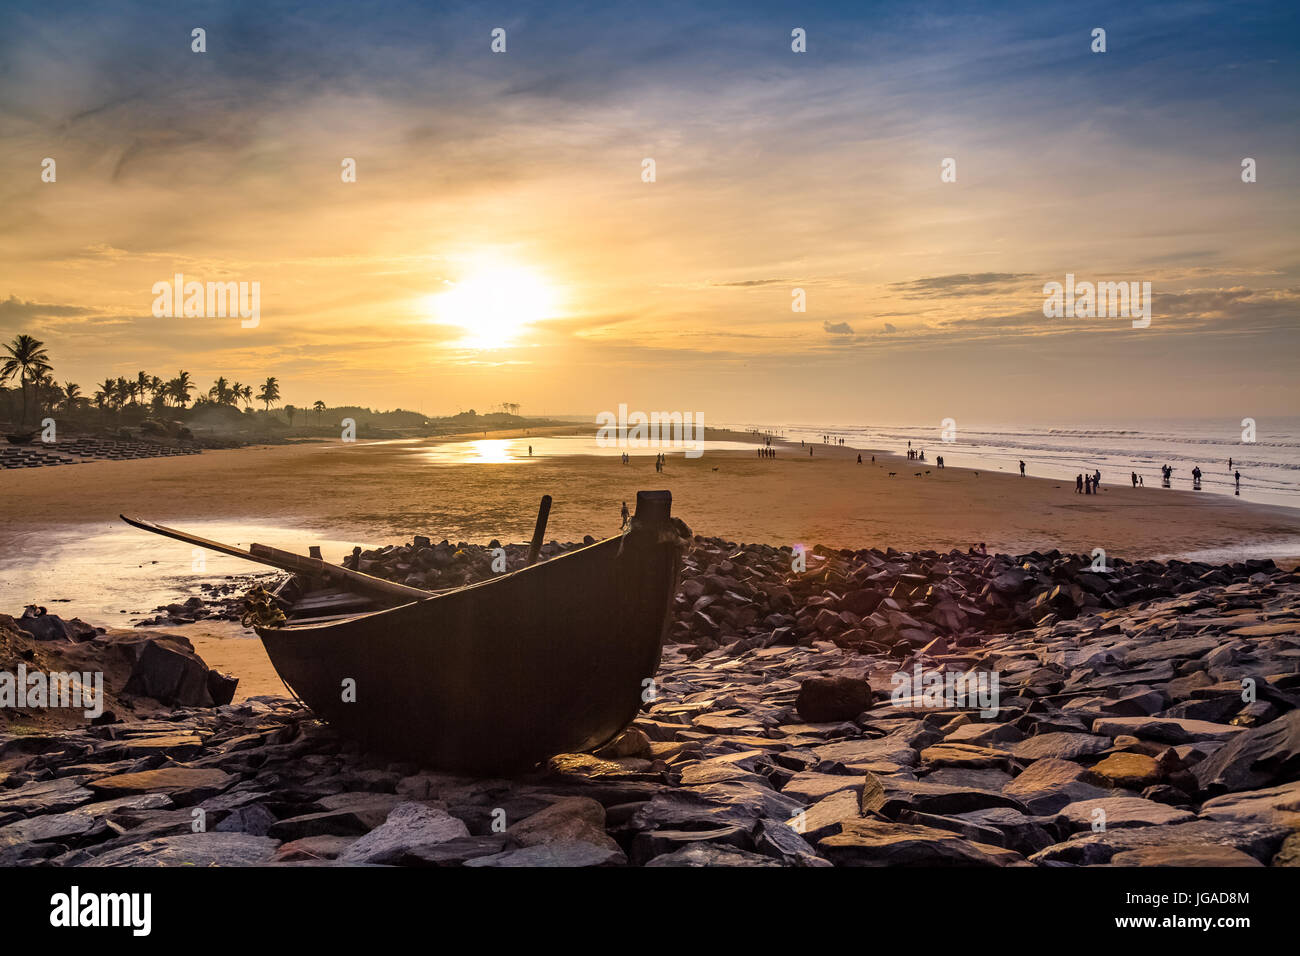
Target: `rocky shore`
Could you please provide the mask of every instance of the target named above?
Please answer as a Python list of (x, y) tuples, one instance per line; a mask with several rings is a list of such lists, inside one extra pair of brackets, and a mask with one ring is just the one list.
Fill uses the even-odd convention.
[[(162, 707), (139, 682), (115, 691), (112, 718), (74, 727), (11, 727), (0, 739), (0, 863), (44, 865), (374, 864), (416, 866), (636, 865), (843, 866), (1297, 865), (1300, 851), (1300, 576), (1266, 561), (1232, 565), (1111, 561), (1096, 571), (1094, 557), (1036, 553), (1022, 556), (784, 549), (698, 538), (686, 557), (653, 699), (628, 731), (594, 755), (559, 755), (530, 775), (510, 780), (465, 777), (361, 752), (286, 697)], [(433, 589), (490, 576), (493, 547), (420, 540), (356, 556), (365, 571)], [(85, 654), (112, 636), (93, 630), (42, 638), (33, 653)], [(20, 621), (0, 617), (6, 649), (32, 651), (30, 631), (14, 637)], [(140, 665), (126, 656), (116, 679), (128, 681)], [(507, 545), (507, 566), (516, 567), (525, 546)], [(171, 643), (165, 635), (135, 633), (137, 642)], [(578, 546), (550, 543), (547, 556)]]

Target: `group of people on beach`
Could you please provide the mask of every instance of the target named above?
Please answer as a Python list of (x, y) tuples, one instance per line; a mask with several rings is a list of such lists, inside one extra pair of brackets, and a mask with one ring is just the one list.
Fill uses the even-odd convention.
[(758, 457), (775, 458), (776, 456), (776, 449), (770, 446), (762, 446), (757, 449)]
[(1099, 493), (1099, 487), (1101, 479), (1101, 474), (1099, 470), (1095, 470), (1093, 475), (1080, 474), (1076, 476), (1076, 493), (1092, 495)]
[(661, 452), (656, 455), (656, 460), (655, 469), (658, 474), (666, 468), (666, 454)]

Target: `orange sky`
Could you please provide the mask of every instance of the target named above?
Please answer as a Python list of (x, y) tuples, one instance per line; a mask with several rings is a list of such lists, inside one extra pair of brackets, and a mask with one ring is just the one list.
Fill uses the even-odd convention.
[[(994, 419), (1225, 413), (1231, 415), (1294, 412), (1297, 281), (1294, 129), (1267, 119), (1259, 97), (1293, 73), (1245, 35), (1213, 65), (1241, 94), (1178, 77), (1178, 44), (1090, 57), (1074, 23), (1058, 13), (1049, 33), (987, 21), (891, 23), (899, 41), (887, 56), (864, 41), (791, 54), (786, 27), (750, 25), (720, 63), (704, 35), (666, 56), (651, 35), (624, 53), (643, 68), (624, 72), (600, 41), (602, 27), (631, 44), (628, 25), (590, 23), (577, 39), (523, 21), (504, 56), (489, 53), (482, 24), (455, 20), (464, 37), (434, 57), (404, 47), (400, 29), (355, 41), (353, 60), (326, 59), (346, 25), (265, 22), (264, 46), (235, 47), (239, 25), (214, 21), (206, 55), (156, 30), (142, 37), (129, 16), (68, 26), (15, 16), (4, 43), (0, 188), (0, 335), (29, 332), (46, 341), (59, 380), (91, 384), (142, 369), (167, 378), (183, 367), (205, 386), (219, 374), (248, 383), (277, 375), (285, 402), (415, 407), (433, 415), (518, 401), (526, 414), (589, 413), (618, 406), (703, 410), (713, 421), (912, 421), (960, 413)], [(1135, 331), (1125, 319), (1044, 319), (1042, 286), (1072, 272), (1082, 279), (1151, 281), (1155, 298), (1151, 328)], [(225, 318), (153, 318), (151, 286), (179, 272), (192, 279), (260, 282), (261, 322), (252, 330)], [(521, 314), (546, 297), (545, 317), (511, 331), (470, 337), (449, 318), (472, 321), (472, 304), (441, 315), (435, 299), (473, 276), (507, 287), (521, 269), (537, 284), (521, 302)], [(1241, 183), (1240, 157), (1258, 157), (1259, 182)], [(992, 63), (974, 37), (1000, 45), (1010, 59)], [(940, 161), (956, 158), (957, 182), (940, 182)], [(57, 183), (41, 182), (41, 159), (57, 160)], [(343, 158), (357, 159), (357, 183), (340, 181)], [(1199, 50), (1208, 40), (1189, 23), (1182, 43)], [(807, 312), (791, 312), (792, 289), (806, 290)], [(643, 158), (655, 158), (657, 181), (641, 181)], [(277, 29), (297, 37), (289, 55), (276, 45)]]

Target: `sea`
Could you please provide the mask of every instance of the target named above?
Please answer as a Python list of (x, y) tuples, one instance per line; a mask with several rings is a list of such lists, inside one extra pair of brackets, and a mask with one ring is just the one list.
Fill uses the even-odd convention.
[[(1162, 465), (1173, 466), (1172, 488), (1192, 489), (1192, 468), (1202, 469), (1201, 490), (1207, 494), (1239, 496), (1241, 500), (1300, 508), (1300, 417), (1254, 419), (1253, 435), (1240, 419), (1191, 419), (1076, 425), (1015, 425), (956, 422), (923, 424), (733, 423), (717, 425), (738, 430), (770, 432), (790, 440), (821, 442), (823, 434), (844, 439), (847, 445), (904, 455), (910, 446), (924, 452), (927, 464), (942, 454), (946, 466), (1018, 473), (1019, 461), (1025, 460), (1027, 475), (1074, 481), (1077, 474), (1102, 472), (1102, 485), (1130, 485), (1132, 472), (1140, 475), (1146, 487), (1160, 487)], [(1232, 475), (1241, 471), (1239, 495)]]

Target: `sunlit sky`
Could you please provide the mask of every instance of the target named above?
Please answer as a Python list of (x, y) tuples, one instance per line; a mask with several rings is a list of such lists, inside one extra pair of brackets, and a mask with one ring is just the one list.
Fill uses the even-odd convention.
[[(28, 332), (46, 341), (58, 378), (92, 386), (108, 376), (190, 371), (195, 380), (280, 378), (283, 401), (413, 408), (435, 415), (515, 401), (525, 414), (593, 413), (612, 408), (699, 410), (715, 421), (920, 421), (949, 416), (1005, 421), (1295, 412), (1297, 386), (1299, 30), (1295, 3), (750, 4), (698, 5), (388, 4), (260, 3), (5, 5), (0, 11), (0, 335)], [(1150, 329), (1133, 329), (1127, 319), (1044, 319), (1042, 285), (1070, 274), (1098, 281), (1151, 281), (1155, 298)], [(191, 280), (260, 282), (262, 320), (152, 317), (152, 286), (180, 272)], [(1242, 158), (1257, 160), (1258, 182), (1241, 182)], [(192, 28), (206, 29), (207, 53), (191, 53)], [(792, 28), (807, 30), (807, 53), (791, 52)], [(1093, 27), (1106, 29), (1107, 53), (1091, 53)], [(40, 181), (44, 157), (57, 160), (57, 182)], [(956, 159), (957, 182), (939, 181), (944, 158)], [(490, 51), (494, 27), (506, 29), (506, 53)], [(356, 159), (356, 183), (341, 182), (343, 159)], [(792, 289), (806, 290), (807, 312), (792, 312)], [(654, 158), (656, 182), (642, 182), (643, 159)]]

